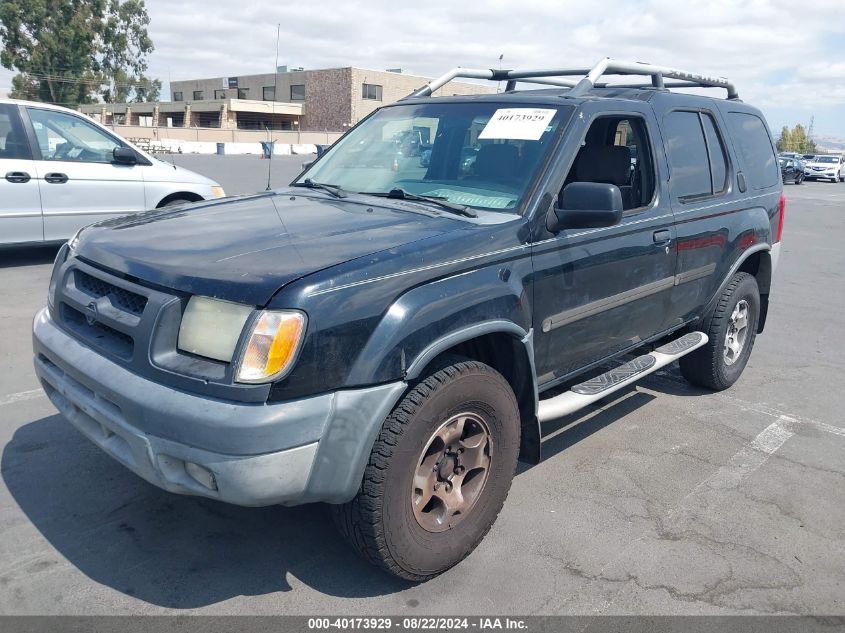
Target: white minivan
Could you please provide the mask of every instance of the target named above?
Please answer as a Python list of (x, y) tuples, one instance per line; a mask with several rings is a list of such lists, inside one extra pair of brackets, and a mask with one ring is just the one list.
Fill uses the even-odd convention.
[(159, 160), (135, 147), (111, 131), (77, 112), (48, 104), (0, 99), (0, 245), (31, 242), (51, 242), (69, 239), (80, 227), (105, 219), (153, 208), (225, 196), (218, 183), (190, 171)]

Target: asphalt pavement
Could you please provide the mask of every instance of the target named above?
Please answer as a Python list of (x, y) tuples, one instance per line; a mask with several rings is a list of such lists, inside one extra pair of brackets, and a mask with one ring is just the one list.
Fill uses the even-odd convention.
[[(845, 184), (807, 183), (787, 186), (787, 222), (781, 260), (773, 286), (768, 324), (739, 383), (718, 395), (687, 385), (673, 365), (595, 408), (546, 424), (542, 464), (520, 468), (501, 516), (486, 539), (467, 560), (434, 581), (417, 585), (395, 580), (359, 559), (337, 536), (325, 506), (240, 508), (159, 491), (112, 460), (64, 421), (40, 391), (31, 363), (30, 322), (44, 302), (54, 247), (0, 252), (0, 465), (0, 614), (484, 614), (708, 614), (755, 613), (845, 615), (845, 420), (843, 416), (843, 314), (845, 310)], [(268, 163), (256, 157), (176, 156), (174, 161), (218, 179), (231, 195), (263, 189)], [(289, 181), (308, 157), (280, 157), (271, 164), (273, 187)]]

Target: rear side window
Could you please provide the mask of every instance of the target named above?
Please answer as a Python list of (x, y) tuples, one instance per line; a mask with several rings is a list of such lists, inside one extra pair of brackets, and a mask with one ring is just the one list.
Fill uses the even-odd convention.
[(31, 153), (28, 141), (22, 127), (16, 106), (0, 104), (0, 159), (31, 159)]
[(664, 132), (666, 136), (666, 147), (671, 169), (670, 184), (671, 195), (675, 199), (682, 200), (712, 195), (713, 191), (707, 148), (701, 122), (697, 112), (687, 111), (673, 111), (666, 116), (664, 122)]
[(748, 181), (751, 188), (756, 189), (762, 189), (778, 184), (780, 177), (773, 146), (767, 130), (762, 120), (756, 115), (740, 112), (729, 112), (728, 117), (739, 151), (743, 158)]

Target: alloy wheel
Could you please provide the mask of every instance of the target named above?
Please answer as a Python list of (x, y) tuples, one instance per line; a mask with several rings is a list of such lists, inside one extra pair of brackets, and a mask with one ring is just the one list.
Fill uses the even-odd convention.
[(465, 518), (480, 497), (488, 478), (492, 456), (492, 439), (487, 422), (477, 413), (465, 412), (450, 417), (433, 433), (419, 457), (411, 489), (411, 502), (415, 518), (421, 527), (430, 532), (441, 532), (451, 528)]
[(741, 299), (736, 305), (729, 319), (724, 348), (724, 357), (727, 365), (731, 365), (738, 360), (744, 348), (748, 335), (749, 304), (745, 299)]

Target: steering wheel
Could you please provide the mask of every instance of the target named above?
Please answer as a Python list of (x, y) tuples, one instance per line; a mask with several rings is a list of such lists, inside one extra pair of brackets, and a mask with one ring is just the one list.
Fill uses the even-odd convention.
[(68, 155), (73, 148), (72, 144), (66, 141), (58, 145), (54, 154), (54, 160), (64, 160)]

